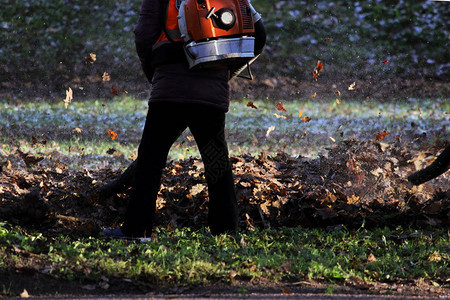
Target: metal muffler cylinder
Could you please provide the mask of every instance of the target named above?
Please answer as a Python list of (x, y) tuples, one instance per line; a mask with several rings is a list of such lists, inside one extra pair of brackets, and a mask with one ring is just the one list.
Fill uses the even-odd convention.
[(185, 45), (186, 56), (188, 60), (190, 68), (199, 68), (243, 63), (247, 62), (254, 57), (254, 42), (255, 38), (253, 37), (244, 36), (244, 37), (210, 40), (203, 42), (191, 42)]

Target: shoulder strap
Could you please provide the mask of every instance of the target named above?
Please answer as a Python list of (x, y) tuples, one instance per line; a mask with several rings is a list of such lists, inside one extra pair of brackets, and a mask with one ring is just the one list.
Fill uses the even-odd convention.
[[(173, 42), (175, 39), (179, 39), (181, 38), (181, 34), (179, 30), (168, 30), (166, 27), (168, 14), (169, 10), (169, 6), (170, 0), (161, 0), (162, 4), (163, 2), (163, 7), (164, 19), (162, 31), (164, 32), (167, 37), (169, 41)], [(178, 11), (180, 6), (183, 1), (183, 0), (176, 0), (176, 7)]]

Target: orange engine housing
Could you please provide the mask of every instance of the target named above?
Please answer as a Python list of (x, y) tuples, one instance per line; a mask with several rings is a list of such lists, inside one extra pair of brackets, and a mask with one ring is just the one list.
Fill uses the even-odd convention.
[[(229, 36), (251, 36), (255, 33), (250, 6), (248, 0), (186, 0), (184, 6), (185, 20), (188, 34), (192, 41), (199, 42), (211, 39)], [(235, 18), (234, 22), (230, 28), (224, 28), (223, 24), (219, 24), (220, 21), (215, 13), (222, 11), (231, 10), (234, 14)]]

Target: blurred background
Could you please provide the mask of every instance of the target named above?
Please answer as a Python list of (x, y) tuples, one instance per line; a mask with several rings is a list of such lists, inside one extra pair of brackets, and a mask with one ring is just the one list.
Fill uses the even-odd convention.
[[(355, 81), (357, 88), (352, 91), (351, 97), (387, 100), (415, 97), (448, 97), (448, 87), (450, 64), (449, 53), (450, 3), (446, 1), (382, 1), (378, 0), (354, 1), (275, 1), (253, 0), (252, 4), (262, 14), (268, 34), (268, 42), (264, 55), (252, 66), (256, 77), (253, 81), (232, 79), (233, 99), (249, 98), (283, 100), (308, 98), (316, 91), (318, 100), (328, 98), (338, 90), (348, 91), (347, 87)], [(141, 0), (92, 1), (82, 0), (32, 0), (26, 1), (0, 0), (0, 98), (18, 100), (64, 99), (66, 89), (71, 87), (76, 99), (96, 97), (109, 98), (116, 96), (110, 91), (113, 85), (121, 93), (144, 99), (148, 97), (149, 86), (141, 70), (134, 47), (133, 28), (138, 18)], [(319, 59), (325, 65), (317, 81), (313, 78), (312, 73)], [(103, 76), (106, 71), (110, 76), (109, 81)]]

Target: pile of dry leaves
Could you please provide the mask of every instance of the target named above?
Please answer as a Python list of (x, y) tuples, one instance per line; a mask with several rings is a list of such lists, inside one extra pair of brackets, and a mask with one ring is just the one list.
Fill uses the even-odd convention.
[[(450, 223), (450, 172), (419, 186), (412, 186), (406, 179), (407, 175), (423, 167), (424, 157), (433, 154), (411, 150), (399, 144), (386, 144), (379, 141), (355, 141), (350, 140), (331, 147), (327, 155), (313, 159), (301, 157), (294, 158), (282, 153), (272, 156), (262, 154), (258, 156), (246, 155), (232, 157), (237, 192), (240, 210), (240, 225), (242, 229), (288, 226), (321, 227), (331, 229), (343, 226), (348, 228), (396, 226), (421, 226), (448, 227)], [(45, 167), (38, 162), (34, 165), (29, 163), (27, 168), (17, 167), (19, 161), (27, 158), (19, 153), (2, 164), (0, 172), (0, 219), (48, 234), (68, 233), (85, 236), (98, 234), (101, 228), (119, 223), (129, 197), (129, 190), (106, 198), (100, 196), (99, 187), (119, 176), (120, 172), (107, 169), (75, 171), (60, 163), (54, 163)], [(187, 226), (198, 228), (206, 225), (208, 197), (201, 160), (196, 157), (184, 160), (169, 162), (164, 172), (162, 185), (157, 204), (157, 225), (170, 227)]]

